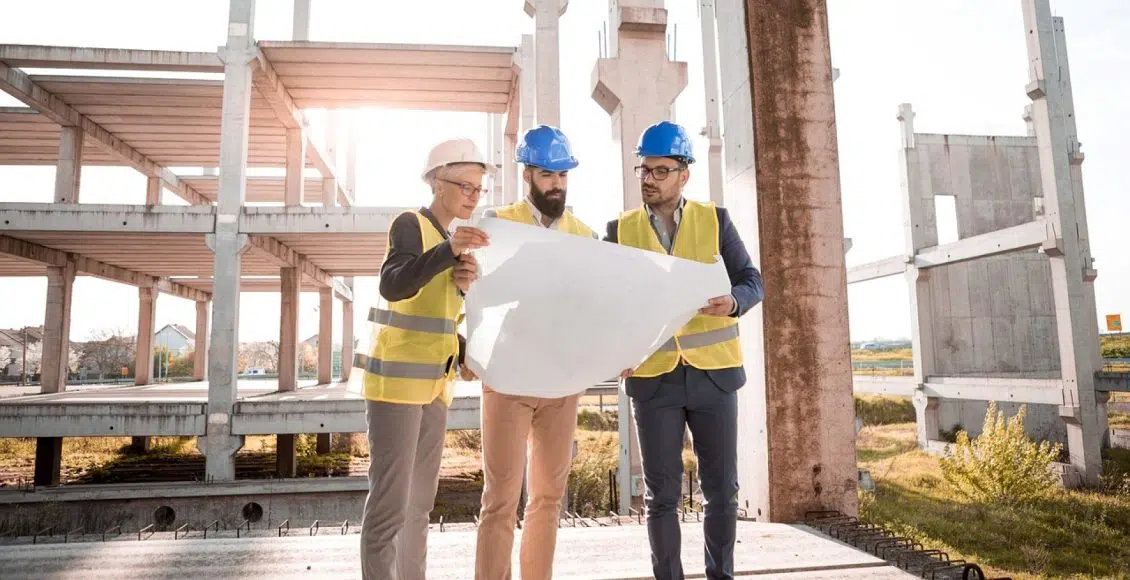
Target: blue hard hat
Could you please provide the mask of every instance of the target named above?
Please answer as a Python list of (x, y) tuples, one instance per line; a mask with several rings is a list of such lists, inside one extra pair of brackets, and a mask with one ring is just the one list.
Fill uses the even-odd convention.
[(545, 125), (539, 125), (525, 133), (521, 143), (516, 147), (515, 156), (517, 162), (530, 166), (534, 166), (554, 172), (571, 170), (579, 165), (577, 159), (573, 156), (569, 140), (558, 128)]
[(661, 121), (650, 126), (642, 133), (635, 151), (637, 156), (644, 157), (678, 157), (683, 159), (688, 163), (695, 163), (692, 141), (682, 126), (666, 121)]

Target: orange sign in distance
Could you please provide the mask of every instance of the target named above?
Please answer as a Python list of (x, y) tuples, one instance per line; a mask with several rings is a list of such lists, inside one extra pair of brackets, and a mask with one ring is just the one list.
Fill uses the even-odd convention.
[(1110, 314), (1106, 316), (1107, 331), (1115, 332), (1122, 332), (1122, 327), (1120, 314)]

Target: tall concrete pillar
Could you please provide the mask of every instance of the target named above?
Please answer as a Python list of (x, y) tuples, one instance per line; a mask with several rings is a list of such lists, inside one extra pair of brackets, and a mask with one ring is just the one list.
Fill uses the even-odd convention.
[(204, 301), (196, 302), (196, 323), (194, 353), (193, 364), (193, 379), (197, 381), (201, 381), (205, 380), (207, 376), (208, 345), (209, 325), (208, 326), (209, 302)]
[(154, 377), (153, 359), (155, 355), (154, 351), (155, 317), (158, 291), (154, 285), (139, 287), (139, 309), (135, 356), (135, 385), (144, 385), (153, 383)]
[(723, 145), (720, 118), (720, 108), (716, 37), (714, 0), (700, 0), (700, 20), (703, 48), (703, 76), (705, 88), (706, 125), (705, 130), (709, 145), (707, 153), (710, 200), (719, 205), (723, 205), (722, 147)]
[(567, 10), (569, 0), (525, 0), (525, 12), (535, 20), (536, 87), (536, 114), (537, 124), (542, 124), (560, 127), (560, 73), (559, 60), (560, 44), (559, 40), (560, 18)]
[(309, 33), (311, 10), (311, 0), (294, 0), (293, 8), (292, 33), (293, 40), (309, 40)]
[[(910, 289), (911, 333), (915, 384), (916, 388), (913, 398), (916, 414), (917, 435), (919, 447), (925, 449), (930, 442), (939, 439), (941, 426), (940, 399), (926, 396), (925, 385), (928, 377), (937, 375), (934, 341), (933, 308), (930, 276), (932, 270), (916, 268), (912, 262), (907, 264), (905, 276)], [(901, 124), (902, 144), (899, 155), (900, 182), (903, 193), (904, 242), (906, 255), (914, 255), (921, 250), (938, 244), (935, 235), (929, 235), (935, 229), (927, 224), (933, 217), (934, 191), (923, 191), (918, 185), (921, 173), (915, 154), (914, 113), (911, 104), (900, 105), (897, 117)]]
[[(278, 368), (278, 391), (287, 392), (296, 390), (297, 386), (298, 357), (297, 353), (300, 286), (300, 273), (296, 267), (281, 268), (281, 303), (280, 336)], [(297, 451), (295, 434), (277, 434), (276, 462), (278, 475), (282, 477), (296, 477)]]
[(159, 205), (161, 202), (161, 195), (163, 187), (160, 177), (147, 177), (146, 205)]
[(300, 206), (304, 197), (304, 170), (306, 159), (306, 137), (302, 128), (286, 129), (286, 165), (284, 181), (284, 205), (289, 206)]
[(41, 393), (58, 393), (66, 390), (66, 383), (69, 372), (69, 339), (73, 285), (76, 275), (75, 262), (69, 261), (62, 267), (47, 267), (48, 282), (41, 366)]
[(59, 151), (59, 159), (56, 169), (55, 192), (54, 203), (79, 203), (79, 197), (83, 154), (84, 134), (79, 127), (65, 126), (61, 128)]
[(319, 289), (319, 324), (317, 374), (318, 384), (329, 384), (332, 380), (332, 346), (333, 340), (332, 331), (334, 298), (332, 288), (327, 287)]
[(634, 150), (640, 135), (648, 126), (661, 120), (672, 119), (674, 102), (687, 83), (687, 63), (668, 61), (666, 46), (667, 13), (663, 0), (612, 0), (609, 27), (610, 58), (599, 58), (593, 73), (592, 97), (612, 118), (613, 140), (620, 145), (623, 169), (622, 177), (624, 210), (642, 206), (639, 184), (633, 169), (637, 162)]
[(341, 111), (332, 109), (327, 112), (327, 128), (325, 153), (327, 158), (327, 162), (333, 171), (333, 176), (324, 176), (322, 180), (322, 202), (325, 207), (334, 207), (336, 203), (337, 180), (335, 176), (339, 173), (338, 155), (340, 131), (339, 132)]
[(252, 72), (250, 64), (255, 55), (253, 40), (255, 0), (230, 0), (228, 35), (224, 53), (225, 74), (222, 105), (219, 182), (215, 232), (207, 237), (208, 244), (214, 253), (212, 326), (208, 376), (209, 384), (206, 436), (199, 440), (198, 446), (206, 458), (206, 476), (209, 480), (230, 481), (235, 479), (234, 455), (242, 446), (244, 437), (231, 434), (231, 421), (237, 396), (239, 299), (242, 255), (248, 246), (247, 235), (239, 233), (238, 222), (246, 196), (246, 170), (248, 151)]
[(1057, 37), (1064, 43), (1064, 36), (1056, 31), (1048, 0), (1022, 0), (1031, 81), (1026, 90), (1032, 102), (1032, 117), (1038, 144), (1042, 189), (1045, 202), (1045, 216), (1058, 236), (1054, 247), (1043, 248), (1050, 261), (1062, 377), (1064, 382), (1063, 401), (1059, 415), (1066, 422), (1069, 460), (1087, 486), (1097, 486), (1101, 473), (1101, 439), (1093, 379), (1100, 360), (1097, 321), (1092, 282), (1096, 274), (1090, 253), (1081, 184), (1078, 192), (1072, 176), (1082, 170), (1072, 170), (1072, 163), (1081, 164), (1083, 158), (1076, 135), (1065, 46), (1057, 47)]
[(749, 381), (739, 392), (739, 503), (749, 516), (762, 521), (801, 521), (808, 509), (826, 509), (857, 514), (852, 382), (848, 329), (846, 277), (826, 5), (824, 0), (716, 0), (723, 101), (726, 203), (753, 259), (765, 275), (765, 304), (743, 317), (740, 327)]
[[(76, 274), (74, 262), (69, 261), (62, 267), (47, 267), (48, 286), (42, 351), (41, 376), (41, 393), (53, 393), (65, 391), (68, 372), (69, 337), (74, 278)], [(39, 437), (36, 441), (36, 455), (33, 479), (35, 486), (54, 486), (60, 484), (62, 437)]]
[[(341, 382), (348, 382), (351, 376), (351, 372), (354, 347), (354, 304), (352, 300), (342, 301), (342, 327)], [(354, 290), (354, 277), (346, 277), (344, 280), (345, 285), (352, 291)]]

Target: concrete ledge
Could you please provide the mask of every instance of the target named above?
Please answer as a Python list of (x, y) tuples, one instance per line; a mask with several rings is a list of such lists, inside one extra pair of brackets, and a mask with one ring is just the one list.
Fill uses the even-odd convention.
[(78, 437), (101, 436), (203, 436), (206, 432), (206, 405), (195, 403), (96, 404), (92, 403), (64, 404), (19, 403), (0, 405), (0, 437)]
[(1095, 390), (1103, 392), (1130, 392), (1130, 373), (1104, 372), (1100, 371), (1095, 373)]
[(415, 208), (379, 207), (327, 208), (321, 207), (308, 207), (288, 208), (268, 207), (256, 208), (244, 208), (239, 220), (240, 232), (250, 234), (353, 234), (358, 233), (387, 234), (394, 219), (403, 212), (410, 211)]
[(186, 233), (211, 233), (214, 229), (216, 208), (209, 206), (157, 206), (92, 204), (54, 204), (0, 203), (0, 232), (38, 231), (111, 232)]
[(90, 484), (55, 487), (37, 487), (32, 491), (0, 490), (0, 504), (36, 503), (43, 502), (82, 502), (89, 501), (211, 497), (241, 495), (261, 495), (331, 493), (368, 490), (367, 477), (361, 476), (345, 477), (326, 477), (303, 479), (243, 480), (214, 483), (192, 483)]

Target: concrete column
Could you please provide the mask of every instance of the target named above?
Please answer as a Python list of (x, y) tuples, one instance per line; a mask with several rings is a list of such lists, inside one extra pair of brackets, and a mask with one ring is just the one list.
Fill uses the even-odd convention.
[(567, 11), (568, 0), (526, 0), (525, 11), (535, 19), (536, 88), (537, 94), (536, 116), (538, 124), (560, 127), (560, 75), (559, 58), (560, 46), (559, 39), (560, 17)]
[(522, 72), (520, 82), (520, 130), (522, 134), (533, 128), (536, 115), (536, 103), (537, 85), (534, 40), (534, 35), (522, 35), (519, 50), (519, 58), (520, 68)]
[(254, 0), (230, 0), (228, 35), (224, 53), (225, 74), (222, 104), (219, 185), (215, 233), (208, 236), (207, 241), (214, 254), (214, 285), (208, 377), (209, 382), (206, 436), (199, 440), (198, 447), (206, 458), (206, 479), (217, 481), (230, 481), (235, 479), (234, 455), (242, 446), (244, 437), (231, 434), (231, 420), (237, 396), (239, 298), (242, 256), (248, 245), (247, 235), (238, 232), (238, 219), (245, 201), (252, 75), (250, 64), (256, 53), (253, 43)]
[[(298, 328), (300, 285), (300, 274), (297, 268), (287, 267), (281, 269), (281, 304), (280, 337), (278, 368), (278, 391), (283, 392), (295, 391), (297, 387), (297, 364)], [(277, 434), (277, 473), (279, 477), (295, 477), (297, 460), (296, 434)]]
[(153, 359), (154, 353), (155, 316), (158, 291), (154, 285), (146, 287), (139, 287), (139, 309), (135, 356), (135, 385), (141, 385), (152, 384), (154, 377)]
[[(934, 345), (933, 305), (930, 283), (931, 270), (915, 268), (913, 263), (907, 265), (905, 276), (909, 290), (912, 351), (916, 389), (913, 400), (916, 411), (917, 436), (919, 447), (926, 450), (930, 441), (939, 439), (941, 424), (939, 399), (927, 397), (924, 390), (927, 378), (936, 374), (936, 359)], [(904, 242), (906, 255), (914, 255), (924, 248), (937, 245), (937, 229), (932, 223), (934, 190), (923, 191), (921, 187), (921, 173), (917, 155), (914, 127), (914, 114), (911, 104), (900, 104), (897, 117), (901, 124), (902, 140), (899, 156), (900, 182), (903, 194)]]
[(146, 205), (160, 205), (161, 201), (161, 195), (163, 187), (161, 180), (157, 177), (148, 177), (147, 180)]
[(319, 322), (317, 376), (319, 384), (329, 384), (332, 380), (332, 344), (333, 340), (332, 331), (334, 298), (332, 288), (326, 287), (319, 290), (320, 303), (319, 308)]
[(702, 39), (704, 81), (705, 87), (706, 133), (709, 143), (707, 155), (708, 159), (709, 183), (710, 200), (719, 205), (723, 204), (722, 148), (723, 144), (720, 119), (720, 106), (719, 93), (714, 0), (700, 0), (700, 19)]
[(297, 268), (289, 267), (280, 268), (281, 286), (281, 301), (280, 338), (278, 368), (278, 390), (282, 392), (294, 391), (297, 387), (297, 368), (298, 356), (297, 352), (300, 286), (300, 274)]
[[(351, 372), (353, 357), (354, 325), (354, 306), (352, 301), (342, 301), (342, 350), (341, 359), (342, 363), (341, 376), (341, 382), (348, 382), (351, 376)], [(354, 289), (354, 281), (353, 277), (345, 277), (344, 282), (351, 291)]]
[[(750, 516), (762, 521), (793, 522), (802, 520), (807, 509), (827, 509), (857, 515), (852, 383), (848, 331), (846, 278), (826, 6), (824, 0), (792, 0), (783, 3), (765, 0), (716, 0), (725, 129), (726, 177), (725, 201), (754, 261), (764, 273), (766, 302), (742, 319), (741, 332), (749, 381), (739, 393), (739, 502)], [(782, 126), (798, 139), (782, 139)]]
[(351, 118), (346, 127), (346, 167), (345, 172), (346, 188), (356, 205), (356, 189), (357, 185), (356, 176), (357, 149), (358, 145), (357, 139), (356, 120)]
[(311, 10), (311, 0), (294, 0), (292, 27), (293, 25), (292, 38), (295, 40), (309, 40), (309, 33)]
[(287, 149), (286, 170), (284, 181), (284, 205), (289, 206), (299, 206), (304, 198), (304, 171), (306, 156), (306, 139), (303, 128), (286, 129), (286, 145)]
[(502, 159), (504, 178), (501, 200), (501, 204), (506, 204), (508, 200), (512, 199), (516, 200), (518, 197), (517, 191), (519, 190), (518, 167), (516, 163), (514, 154), (517, 144), (517, 135), (511, 134), (507, 134), (504, 138), (503, 157)]
[(69, 339), (73, 285), (76, 274), (75, 263), (69, 260), (63, 267), (50, 267), (46, 268), (48, 282), (41, 366), (41, 393), (56, 393), (65, 391), (68, 373)]
[(64, 126), (61, 128), (58, 163), (56, 169), (55, 192), (55, 203), (79, 203), (79, 198), (84, 135), (80, 127)]
[(619, 456), (618, 461), (619, 515), (629, 515), (629, 506), (641, 510), (644, 491), (644, 484), (642, 474), (642, 462), (636, 430), (633, 410), (629, 398), (624, 389), (622, 380), (618, 396), (618, 412)]
[(491, 162), (497, 170), (491, 180), (491, 193), (488, 203), (492, 205), (501, 205), (505, 197), (505, 180), (508, 176), (504, 161), (505, 157), (504, 150), (505, 146), (504, 129), (504, 117), (500, 114), (491, 114), (490, 119), (490, 148)]
[[(339, 169), (338, 159), (339, 138), (340, 110), (328, 110), (327, 115), (328, 120), (325, 151), (327, 158), (327, 162), (332, 169), (334, 176), (338, 175)], [(322, 202), (325, 207), (334, 207), (336, 203), (337, 177), (323, 176)]]
[(208, 326), (209, 302), (196, 302), (196, 323), (193, 368), (193, 379), (197, 381), (202, 381), (207, 378), (208, 344), (209, 324)]
[(674, 62), (667, 59), (666, 43), (667, 13), (662, 0), (611, 0), (610, 46), (617, 48), (610, 58), (599, 58), (593, 73), (592, 98), (612, 117), (613, 139), (620, 145), (623, 169), (622, 174), (624, 209), (632, 209), (642, 205), (638, 181), (633, 169), (638, 162), (633, 151), (643, 130), (657, 121), (673, 119), (673, 103), (687, 83), (687, 65), (683, 62)]
[[(41, 367), (41, 393), (65, 392), (68, 371), (69, 336), (75, 267), (75, 263), (69, 261), (62, 267), (47, 267), (48, 282)], [(56, 486), (60, 483), (62, 437), (37, 437), (36, 442), (36, 455), (33, 481), (36, 486)]]
[(1069, 78), (1063, 71), (1067, 68), (1066, 46), (1057, 54), (1055, 27), (1048, 0), (1024, 0), (1022, 5), (1028, 52), (1030, 81), (1026, 91), (1032, 102), (1032, 116), (1038, 143), (1042, 189), (1045, 202), (1045, 216), (1058, 236), (1054, 247), (1044, 248), (1050, 262), (1062, 377), (1064, 381), (1063, 403), (1059, 413), (1066, 423), (1069, 458), (1086, 486), (1097, 486), (1101, 472), (1101, 433), (1099, 429), (1094, 376), (1098, 359), (1097, 315), (1094, 309), (1093, 287), (1084, 280), (1094, 277), (1085, 228), (1080, 220), (1085, 214), (1082, 192), (1074, 189), (1071, 162), (1083, 160), (1076, 144)]

